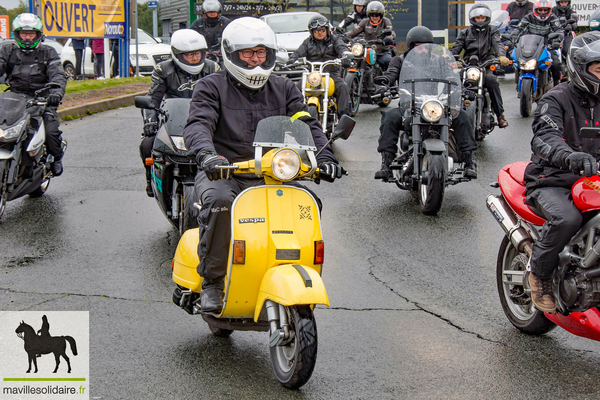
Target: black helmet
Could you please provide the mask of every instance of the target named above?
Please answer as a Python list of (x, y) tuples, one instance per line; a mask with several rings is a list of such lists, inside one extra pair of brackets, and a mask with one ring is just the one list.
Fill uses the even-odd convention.
[[(469, 20), (471, 24), (475, 27), (480, 28), (484, 28), (488, 26), (491, 20), (491, 11), (489, 7), (484, 4), (478, 3), (473, 6), (469, 12)], [(484, 22), (476, 22), (475, 19), (476, 17), (480, 17), (483, 16), (486, 18)]]
[(415, 43), (434, 43), (434, 39), (431, 30), (424, 26), (415, 26), (408, 31), (406, 38), (406, 43), (409, 50), (415, 47)]
[(321, 15), (319, 15), (311, 18), (308, 24), (308, 30), (310, 31), (310, 35), (314, 37), (313, 32), (314, 29), (316, 29), (324, 27), (327, 29), (327, 36), (329, 36), (330, 32), (329, 22), (328, 19)]
[(588, 72), (589, 63), (600, 62), (600, 32), (595, 31), (591, 31), (584, 34), (577, 36), (571, 43), (567, 60), (567, 64), (568, 74), (572, 83), (578, 88), (595, 96), (600, 98), (600, 79), (594, 75)]
[(518, 4), (516, 5), (523, 6), (525, 5), (530, 1), (526, 0), (516, 0), (514, 1)]
[(383, 4), (381, 2), (377, 1), (371, 1), (367, 6), (367, 15), (369, 16), (374, 15), (378, 15), (383, 18), (385, 12), (385, 8)]
[[(571, 6), (571, 0), (557, 0), (556, 2), (556, 6), (560, 11), (564, 13), (568, 11), (568, 10)], [(567, 6), (562, 6), (558, 3), (562, 3), (560, 2), (566, 2), (568, 3)]]

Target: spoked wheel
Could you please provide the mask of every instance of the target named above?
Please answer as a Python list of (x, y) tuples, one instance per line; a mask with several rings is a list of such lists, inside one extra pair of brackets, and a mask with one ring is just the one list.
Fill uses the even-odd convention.
[(312, 310), (309, 306), (298, 306), (286, 307), (290, 329), (294, 335), (293, 339), (288, 343), (270, 348), (270, 353), (274, 371), (277, 378), (284, 387), (291, 389), (297, 389), (304, 385), (310, 378), (315, 367), (317, 352), (317, 331), (316, 322)]
[(359, 86), (360, 80), (356, 73), (348, 73), (345, 78), (345, 81), (349, 88), (350, 96), (350, 116), (355, 116), (358, 111), (360, 103)]
[(523, 117), (528, 117), (531, 115), (532, 101), (533, 94), (532, 85), (532, 79), (523, 79), (521, 85), (520, 108), (520, 112)]
[(197, 228), (198, 224), (197, 220), (198, 212), (196, 208), (194, 207), (195, 195), (194, 185), (183, 185), (183, 192), (180, 198), (179, 232), (181, 236), (186, 231), (190, 229)]
[(7, 199), (7, 187), (8, 169), (8, 165), (5, 165), (3, 169), (2, 168), (2, 173), (0, 181), (0, 218), (1, 218), (5, 210)]
[(419, 184), (419, 199), (422, 213), (426, 215), (436, 215), (439, 211), (441, 207), (443, 199), (445, 187), (445, 173), (443, 156), (439, 154), (433, 154), (426, 152), (422, 161), (421, 174), (421, 181)]
[(526, 333), (539, 335), (546, 333), (557, 326), (545, 316), (544, 313), (536, 309), (531, 300), (529, 286), (524, 284), (526, 275), (525, 271), (528, 260), (526, 255), (518, 252), (509, 239), (505, 236), (501, 244), (498, 255), (497, 266), (497, 286), (502, 307), (505, 314), (511, 323), (518, 329)]

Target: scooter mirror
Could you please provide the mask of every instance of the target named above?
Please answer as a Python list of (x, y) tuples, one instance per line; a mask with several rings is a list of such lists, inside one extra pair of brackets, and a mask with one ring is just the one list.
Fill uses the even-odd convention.
[(334, 140), (340, 139), (347, 140), (354, 128), (356, 123), (356, 121), (352, 118), (347, 115), (343, 115), (340, 119), (333, 133), (332, 138)]
[(134, 99), (134, 103), (136, 108), (145, 109), (152, 109), (154, 108), (152, 104), (151, 99), (149, 96), (136, 96)]

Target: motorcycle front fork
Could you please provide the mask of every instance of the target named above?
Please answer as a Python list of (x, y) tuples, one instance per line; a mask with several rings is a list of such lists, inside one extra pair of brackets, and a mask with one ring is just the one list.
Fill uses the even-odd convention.
[(290, 330), (287, 311), (285, 306), (274, 302), (270, 300), (266, 300), (266, 306), (267, 316), (270, 326), (270, 333), (269, 346), (272, 347), (288, 344), (294, 337), (294, 331)]

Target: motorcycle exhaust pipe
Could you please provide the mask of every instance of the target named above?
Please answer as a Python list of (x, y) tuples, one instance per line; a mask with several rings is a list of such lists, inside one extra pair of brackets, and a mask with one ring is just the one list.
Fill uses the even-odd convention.
[(486, 204), (488, 209), (494, 216), (516, 249), (520, 252), (524, 252), (529, 256), (531, 256), (532, 246), (533, 240), (527, 231), (521, 227), (515, 214), (502, 196), (490, 195), (486, 199)]

